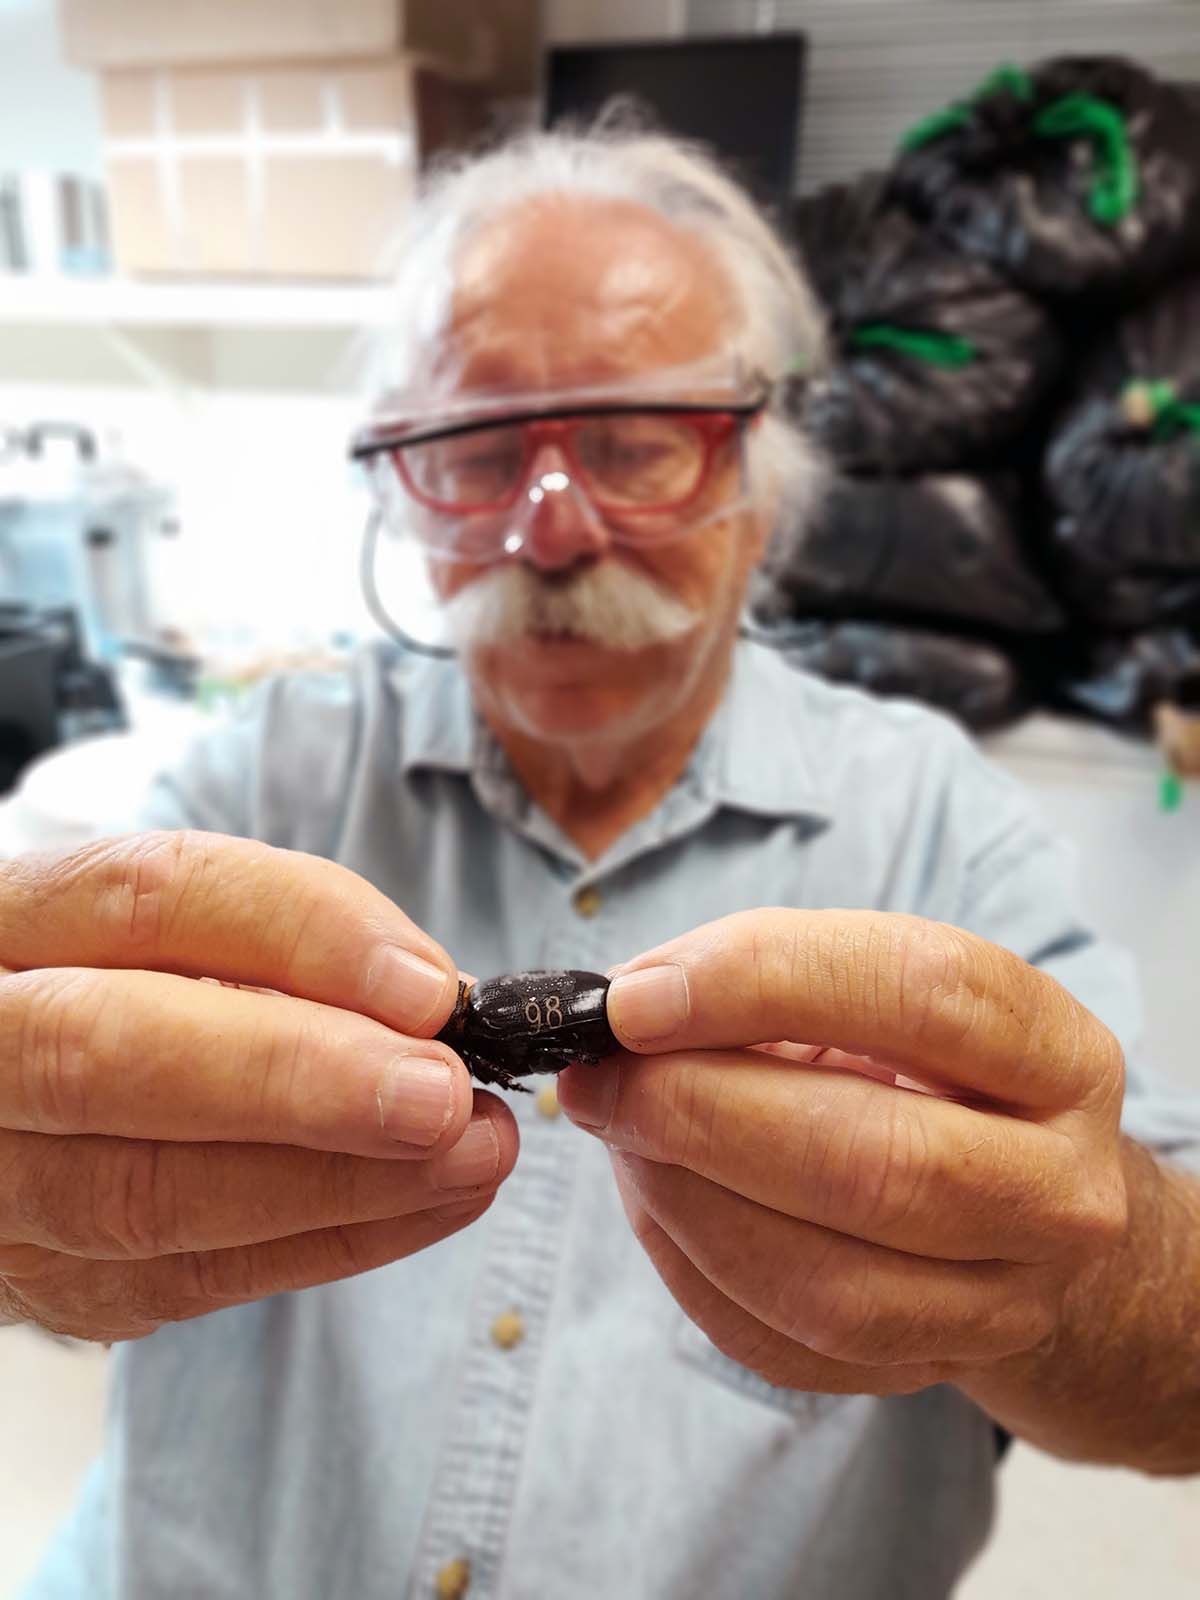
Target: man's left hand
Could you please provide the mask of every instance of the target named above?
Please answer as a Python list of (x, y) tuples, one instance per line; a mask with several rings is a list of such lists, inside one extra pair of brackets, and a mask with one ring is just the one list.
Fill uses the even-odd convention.
[(1128, 1221), (1118, 1125), (1125, 1081), (1122, 1051), (1110, 1032), (1053, 979), (1013, 955), (962, 930), (908, 916), (865, 912), (761, 910), (711, 923), (623, 966), (609, 991), (609, 1019), (627, 1052), (598, 1067), (573, 1066), (560, 1080), (563, 1109), (609, 1147), (627, 1214), (638, 1238), (679, 1305), (724, 1353), (776, 1384), (811, 1391), (896, 1394), (959, 1379), (1053, 1339), (1068, 1291), (1120, 1245)]

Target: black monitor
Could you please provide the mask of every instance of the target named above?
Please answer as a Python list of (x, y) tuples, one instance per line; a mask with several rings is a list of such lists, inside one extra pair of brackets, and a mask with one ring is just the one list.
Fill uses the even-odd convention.
[(778, 205), (794, 192), (807, 41), (800, 32), (555, 47), (547, 55), (545, 119), (548, 126), (565, 116), (587, 121), (615, 96), (631, 96), (650, 109), (666, 130), (705, 142), (736, 169), (760, 199)]
[(0, 796), (10, 791), (25, 767), (37, 756), (55, 746), (60, 741), (56, 688), (56, 641), (41, 633), (0, 626)]

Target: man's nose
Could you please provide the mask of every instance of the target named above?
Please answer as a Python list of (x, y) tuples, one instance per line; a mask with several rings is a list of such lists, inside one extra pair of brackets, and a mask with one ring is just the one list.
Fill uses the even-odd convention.
[(529, 498), (527, 529), (522, 551), (524, 558), (543, 570), (563, 570), (583, 559), (600, 555), (608, 549), (611, 539), (599, 516), (586, 500), (580, 488), (571, 481), (568, 462), (554, 446), (547, 446), (538, 452), (532, 467), (525, 491)]

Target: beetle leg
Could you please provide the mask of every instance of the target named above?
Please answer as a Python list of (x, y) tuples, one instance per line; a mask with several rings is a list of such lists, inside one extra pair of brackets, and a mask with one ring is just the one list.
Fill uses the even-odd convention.
[(531, 1092), (526, 1086), (517, 1081), (509, 1071), (471, 1052), (465, 1056), (466, 1063), (472, 1076), (482, 1083), (497, 1086), (515, 1092)]

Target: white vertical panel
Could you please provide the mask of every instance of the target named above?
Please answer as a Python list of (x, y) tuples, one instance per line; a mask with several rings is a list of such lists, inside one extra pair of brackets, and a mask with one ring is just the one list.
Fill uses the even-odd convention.
[(904, 131), (928, 111), (965, 94), (1001, 61), (1024, 63), (1059, 53), (1114, 53), (1131, 55), (1167, 76), (1200, 81), (1200, 0), (769, 0), (688, 0), (687, 25), (690, 35), (761, 31), (766, 20), (772, 30), (801, 30), (809, 36), (810, 56), (801, 138), (800, 188), (805, 191), (887, 161)]

